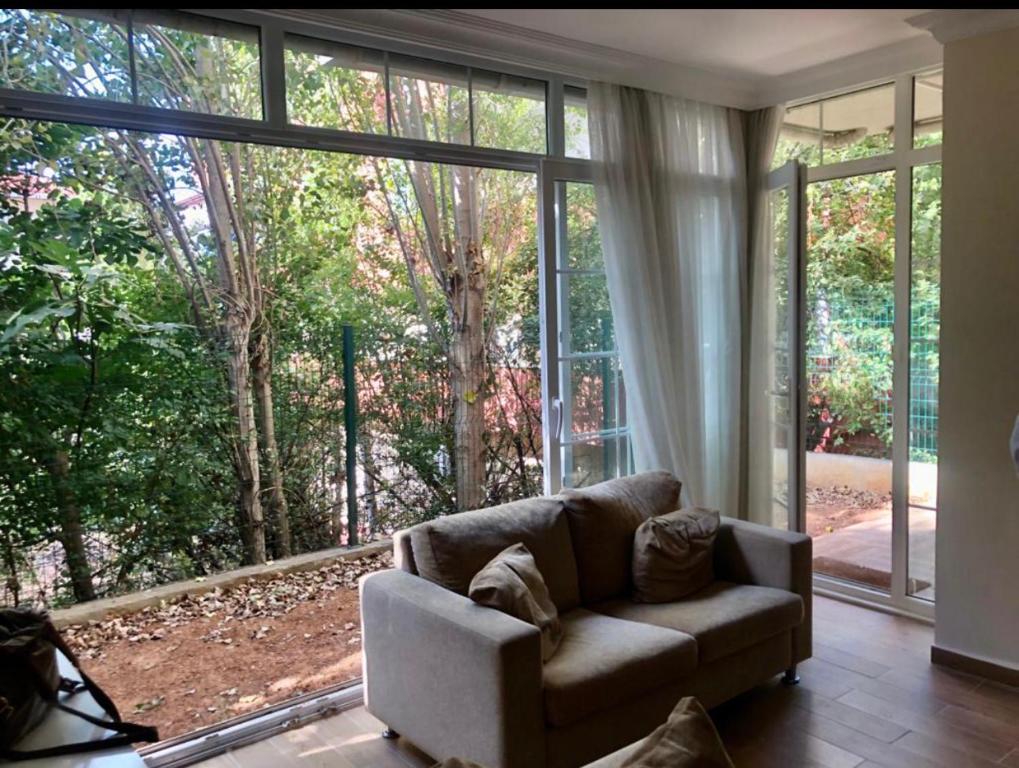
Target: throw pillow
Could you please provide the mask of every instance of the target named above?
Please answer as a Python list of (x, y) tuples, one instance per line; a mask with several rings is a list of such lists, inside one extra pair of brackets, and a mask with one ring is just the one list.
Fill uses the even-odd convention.
[(680, 700), (665, 724), (656, 729), (630, 757), (622, 764), (621, 768), (735, 768), (712, 721), (698, 700), (693, 697), (686, 697)]
[(650, 518), (639, 526), (634, 534), (632, 571), (634, 588), (634, 601), (645, 603), (659, 603), (676, 601), (705, 587), (714, 580), (713, 557), (713, 544), (720, 526), (720, 512), (699, 508), (687, 508)]
[(551, 599), (543, 578), (530, 552), (521, 542), (504, 549), (474, 576), (469, 587), (469, 598), (478, 604), (494, 608), (538, 627), (541, 632), (542, 660), (547, 661), (554, 654), (562, 638), (562, 630), (557, 610)]

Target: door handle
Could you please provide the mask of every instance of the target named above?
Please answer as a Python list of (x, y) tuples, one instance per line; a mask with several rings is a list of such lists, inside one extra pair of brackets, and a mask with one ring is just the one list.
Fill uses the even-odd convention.
[(564, 422), (564, 405), (562, 400), (555, 396), (552, 401), (553, 432), (552, 431), (553, 438), (557, 440), (561, 439)]

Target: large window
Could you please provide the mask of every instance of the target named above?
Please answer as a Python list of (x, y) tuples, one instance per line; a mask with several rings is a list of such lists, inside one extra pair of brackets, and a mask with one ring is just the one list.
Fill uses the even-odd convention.
[[(360, 676), (360, 641), (356, 583), (360, 573), (392, 564), (387, 555), (337, 561), (340, 547), (380, 539), (426, 518), (542, 494), (545, 485), (536, 170), (546, 147), (546, 81), (285, 34), (267, 47), (265, 29), (177, 14), (135, 13), (98, 17), (11, 10), (0, 17), (8, 38), (0, 53), (3, 87), (66, 110), (65, 121), (9, 118), (0, 127), (0, 551), (3, 602), (61, 608), (174, 582), (201, 595), (171, 597), (161, 606), (66, 630), (87, 668), (133, 718), (157, 724), (164, 739)], [(356, 153), (251, 142), (253, 121), (279, 142), (357, 133)], [(594, 351), (610, 328), (603, 303), (575, 310)], [(267, 51), (275, 51), (285, 92), (284, 121), (271, 105), (280, 92), (262, 87)], [(321, 552), (324, 559), (309, 570), (289, 574), (289, 556)], [(164, 131), (134, 130), (137, 114), (163, 113)], [(130, 108), (97, 117), (81, 105), (101, 100)], [(609, 382), (610, 411), (589, 420), (617, 419), (618, 384)], [(257, 581), (233, 577), (237, 567), (261, 568)], [(419, 147), (422, 139), (443, 144), (439, 159)], [(271, 114), (288, 133), (268, 133)], [(73, 124), (81, 114), (103, 126)]]

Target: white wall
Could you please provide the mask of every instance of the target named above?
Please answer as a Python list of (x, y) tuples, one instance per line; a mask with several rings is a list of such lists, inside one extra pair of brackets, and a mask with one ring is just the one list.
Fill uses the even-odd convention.
[(943, 151), (943, 246), (940, 420), (940, 467), (937, 563), (936, 645), (1019, 670), (1019, 480), (1009, 458), (1008, 441), (1019, 406), (1019, 28), (947, 43), (945, 47), (945, 141)]

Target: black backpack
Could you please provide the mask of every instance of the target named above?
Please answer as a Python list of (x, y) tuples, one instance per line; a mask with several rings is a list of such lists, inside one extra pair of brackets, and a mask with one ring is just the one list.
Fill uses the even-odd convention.
[[(0, 758), (11, 760), (24, 760), (103, 750), (139, 742), (158, 742), (157, 729), (123, 721), (112, 701), (80, 668), (76, 658), (45, 614), (28, 609), (0, 609)], [(59, 709), (116, 734), (107, 738), (86, 742), (56, 745), (46, 748), (22, 751), (13, 749), (14, 745), (31, 730), (42, 722), (53, 707)], [(93, 716), (68, 706), (65, 702), (81, 691), (88, 691), (108, 716), (108, 720)], [(81, 678), (81, 682), (62, 677), (59, 672), (57, 653), (58, 649), (72, 662)]]

